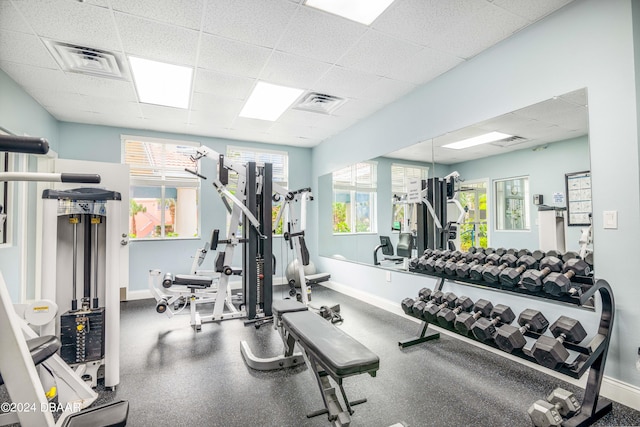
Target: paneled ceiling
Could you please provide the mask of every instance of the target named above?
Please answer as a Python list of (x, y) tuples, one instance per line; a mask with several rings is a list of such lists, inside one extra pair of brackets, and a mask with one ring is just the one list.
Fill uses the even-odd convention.
[[(307, 6), (300, 0), (0, 0), (0, 67), (58, 120), (308, 147), (316, 145), (436, 77), (564, 6), (573, 0), (397, 0), (369, 27)], [(128, 55), (193, 67), (195, 72), (189, 109), (179, 109), (138, 102), (127, 59)], [(346, 102), (330, 114), (289, 109), (275, 122), (243, 118), (237, 115), (258, 80), (345, 98)], [(110, 52), (116, 57), (123, 75), (121, 79), (106, 78), (63, 71), (46, 45), (53, 41)]]

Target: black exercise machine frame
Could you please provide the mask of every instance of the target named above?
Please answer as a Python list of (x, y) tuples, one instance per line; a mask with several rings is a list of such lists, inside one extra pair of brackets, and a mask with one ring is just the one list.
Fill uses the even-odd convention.
[[(493, 283), (482, 281), (476, 281), (469, 278), (456, 278), (435, 272), (420, 271), (419, 273), (438, 278), (434, 291), (441, 291), (446, 280), (451, 280), (462, 284), (494, 289), (507, 292), (567, 303), (594, 310), (593, 298), (596, 292), (600, 294), (602, 307), (599, 324), (598, 331), (588, 344), (584, 345), (573, 344), (565, 341), (563, 345), (569, 350), (579, 353), (576, 359), (570, 364), (564, 364), (557, 371), (566, 376), (577, 379), (581, 378), (588, 369), (589, 374), (584, 394), (581, 411), (572, 417), (565, 420), (562, 425), (566, 427), (579, 427), (591, 425), (608, 413), (612, 411), (612, 402), (600, 395), (606, 359), (610, 341), (615, 311), (614, 297), (611, 287), (607, 281), (585, 276), (574, 276), (571, 282), (579, 285), (581, 292), (579, 296), (571, 296), (567, 295), (555, 296), (539, 292), (532, 292), (523, 288), (506, 286), (499, 283)], [(433, 330), (428, 331), (429, 322), (422, 319), (420, 336), (398, 342), (399, 347), (404, 348), (435, 339), (440, 337), (439, 333)], [(476, 340), (472, 333), (463, 334), (452, 326), (444, 327), (438, 323), (437, 327), (442, 328), (497, 349), (497, 345), (492, 341), (483, 342)], [(537, 362), (528, 349), (515, 350), (511, 355), (535, 363)], [(541, 334), (528, 331), (525, 335), (537, 339)]]

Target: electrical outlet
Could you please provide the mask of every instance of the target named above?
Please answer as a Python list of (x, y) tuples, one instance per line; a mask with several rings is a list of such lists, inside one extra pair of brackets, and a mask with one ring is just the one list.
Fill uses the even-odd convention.
[(391, 282), (391, 273), (392, 272), (388, 271), (386, 273), (386, 280), (387, 282)]

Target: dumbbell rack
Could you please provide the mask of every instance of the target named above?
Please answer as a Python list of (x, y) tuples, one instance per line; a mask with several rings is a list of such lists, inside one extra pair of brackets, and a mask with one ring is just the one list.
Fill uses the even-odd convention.
[[(579, 353), (578, 357), (570, 364), (565, 364), (557, 371), (572, 378), (579, 379), (590, 369), (587, 383), (584, 394), (581, 411), (561, 424), (566, 427), (589, 426), (612, 410), (612, 401), (599, 395), (601, 387), (614, 317), (614, 299), (612, 290), (607, 281), (587, 276), (576, 276), (572, 277), (572, 283), (580, 289), (579, 295), (573, 296), (567, 295), (555, 296), (540, 292), (532, 292), (524, 288), (506, 286), (500, 283), (493, 283), (482, 281), (476, 281), (469, 278), (456, 278), (435, 272), (415, 271), (419, 273), (438, 278), (434, 291), (442, 290), (445, 281), (450, 280), (463, 284), (495, 289), (506, 292), (562, 302), (584, 307), (594, 308), (594, 298), (596, 291), (600, 294), (602, 307), (598, 332), (587, 345), (572, 344), (565, 341), (563, 345), (569, 350)], [(429, 323), (423, 319), (419, 336), (398, 343), (402, 349), (414, 345), (439, 338), (440, 334), (436, 331), (428, 330)], [(511, 355), (536, 363), (535, 359), (530, 353), (529, 349), (515, 350)], [(472, 333), (462, 334), (452, 326), (448, 327), (437, 326), (478, 342)], [(541, 335), (533, 332), (525, 332), (526, 336), (536, 339)], [(497, 345), (492, 340), (482, 344), (498, 349)]]

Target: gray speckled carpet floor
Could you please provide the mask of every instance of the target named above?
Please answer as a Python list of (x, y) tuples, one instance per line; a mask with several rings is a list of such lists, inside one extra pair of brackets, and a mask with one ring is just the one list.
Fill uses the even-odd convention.
[[(307, 419), (306, 414), (322, 407), (321, 396), (313, 375), (304, 365), (284, 371), (260, 372), (246, 367), (240, 352), (240, 340), (246, 340), (256, 356), (266, 357), (282, 354), (282, 342), (271, 324), (257, 329), (238, 320), (204, 324), (197, 334), (189, 325), (189, 315), (168, 318), (155, 312), (155, 300), (142, 300), (122, 303), (121, 338), (121, 382), (115, 392), (102, 390), (99, 402), (125, 398), (130, 403), (129, 426), (329, 426), (326, 415)], [(531, 426), (526, 409), (536, 400), (544, 397), (555, 387), (564, 387), (582, 397), (581, 389), (550, 376), (449, 336), (404, 349), (398, 347), (397, 341), (415, 336), (419, 331), (419, 325), (408, 319), (390, 313), (321, 286), (315, 286), (311, 306), (340, 304), (344, 322), (338, 326), (364, 344), (380, 357), (380, 368), (376, 378), (361, 374), (347, 378), (344, 383), (348, 397), (353, 400), (366, 397), (368, 402), (354, 407), (352, 426), (382, 427), (400, 423), (411, 426)], [(613, 411), (598, 422), (598, 426), (640, 425), (640, 412), (614, 402)], [(0, 386), (0, 399), (6, 398), (5, 388)], [(281, 292), (274, 292), (274, 298), (282, 298)]]

